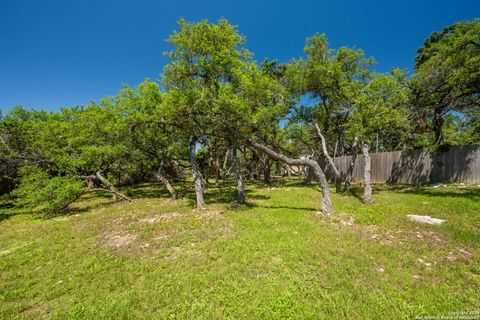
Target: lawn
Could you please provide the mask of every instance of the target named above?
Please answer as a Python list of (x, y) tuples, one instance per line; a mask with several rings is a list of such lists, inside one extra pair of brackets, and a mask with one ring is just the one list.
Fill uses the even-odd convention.
[[(126, 190), (135, 200), (131, 203), (112, 203), (108, 196), (91, 195), (83, 197), (67, 214), (48, 217), (11, 208), (6, 203), (0, 209), (0, 319), (283, 319), (408, 319), (417, 316), (449, 315), (454, 311), (480, 311), (480, 188), (458, 186), (417, 188), (406, 186), (375, 186), (374, 205), (361, 204), (361, 188), (355, 188), (351, 194), (331, 194), (336, 216), (327, 218), (319, 213), (321, 193), (316, 186), (307, 186), (298, 180), (274, 182), (271, 187), (259, 184), (247, 186), (247, 206), (234, 205), (235, 189), (230, 187), (209, 188), (206, 195), (208, 209), (200, 212), (194, 209), (191, 190), (184, 186), (179, 190), (183, 197), (176, 201), (169, 200), (162, 188), (154, 185), (142, 185)], [(428, 215), (448, 220), (443, 226), (418, 224), (407, 220), (406, 214)]]

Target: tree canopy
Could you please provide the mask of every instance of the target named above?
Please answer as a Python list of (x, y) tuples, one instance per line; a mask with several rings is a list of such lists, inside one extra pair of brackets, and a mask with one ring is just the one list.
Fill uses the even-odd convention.
[[(245, 203), (245, 178), (255, 179), (261, 177), (269, 184), (272, 171), (290, 176), (293, 171), (318, 181), (322, 190), (322, 210), (327, 213), (333, 212), (325, 170), (334, 170), (338, 193), (343, 180), (348, 191), (351, 172), (345, 177), (336, 170), (332, 156), (351, 154), (354, 163), (358, 148), (368, 160), (370, 150), (387, 151), (409, 148), (443, 148), (450, 145), (480, 142), (480, 20), (459, 22), (431, 34), (417, 53), (414, 74), (398, 68), (384, 74), (374, 71), (375, 61), (360, 49), (345, 47), (331, 48), (326, 35), (317, 33), (306, 39), (303, 56), (284, 63), (266, 59), (260, 64), (253, 59), (253, 54), (245, 48), (245, 37), (224, 18), (215, 23), (205, 20), (195, 23), (180, 19), (177, 30), (167, 39), (172, 48), (166, 55), (171, 61), (165, 66), (160, 81), (145, 80), (136, 87), (124, 87), (117, 95), (106, 97), (90, 104), (61, 109), (55, 112), (28, 110), (19, 106), (0, 116), (0, 192), (11, 194), (20, 206), (41, 207), (49, 211), (62, 210), (83, 193), (97, 191), (111, 193), (114, 199), (131, 200), (116, 187), (145, 181), (160, 180), (173, 198), (178, 197), (174, 181), (192, 176), (198, 209), (207, 206), (202, 192), (210, 185), (209, 179), (235, 179), (238, 190), (238, 203)], [(369, 180), (370, 162), (365, 160), (364, 202), (372, 202)]]

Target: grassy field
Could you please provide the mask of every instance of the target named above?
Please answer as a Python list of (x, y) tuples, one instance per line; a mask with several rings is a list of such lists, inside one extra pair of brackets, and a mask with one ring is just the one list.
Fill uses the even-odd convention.
[[(273, 186), (249, 185), (247, 194), (248, 206), (234, 206), (234, 188), (209, 188), (207, 195), (208, 209), (200, 212), (193, 209), (193, 194), (186, 189), (181, 190), (185, 197), (176, 201), (170, 201), (160, 187), (144, 185), (127, 190), (135, 199), (133, 203), (111, 203), (107, 196), (86, 196), (67, 214), (49, 217), (14, 210), (5, 204), (0, 209), (0, 319), (170, 319), (399, 319), (425, 315), (448, 315), (454, 311), (480, 311), (480, 189), (455, 187), (424, 188), (379, 186), (374, 189), (375, 205), (364, 206), (361, 202), (361, 188), (354, 189), (352, 194), (331, 195), (336, 212), (332, 219), (318, 213), (321, 194), (318, 188), (294, 181), (276, 181)], [(447, 220), (446, 224), (439, 226), (424, 225), (408, 221), (405, 214), (429, 215)]]

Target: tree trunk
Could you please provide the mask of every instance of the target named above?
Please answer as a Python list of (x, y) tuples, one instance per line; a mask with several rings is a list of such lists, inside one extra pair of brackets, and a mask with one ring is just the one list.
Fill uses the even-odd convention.
[(160, 179), (167, 189), (171, 196), (172, 200), (175, 200), (177, 197), (176, 191), (175, 190), (169, 181), (169, 180), (162, 176), (161, 175)]
[(336, 193), (338, 193), (342, 192), (342, 179), (341, 174), (340, 176), (336, 176), (335, 179), (335, 183)]
[(286, 165), (285, 167), (286, 171), (287, 179), (290, 180), (292, 176), (290, 166)]
[(271, 164), (269, 159), (266, 159), (264, 165), (264, 183), (270, 185), (271, 183)]
[(156, 179), (162, 182), (170, 194), (172, 199), (175, 200), (177, 196), (175, 189), (173, 187), (169, 181), (169, 180), (164, 177), (162, 173), (162, 169), (160, 168), (155, 174)]
[(87, 190), (93, 189), (95, 187), (94, 180), (92, 179), (87, 179)]
[(237, 148), (233, 146), (232, 151), (232, 159), (234, 170), (235, 175), (237, 182), (237, 203), (242, 204), (246, 203), (245, 202), (245, 195), (244, 184), (242, 178), (238, 161), (237, 156)]
[(369, 204), (373, 203), (372, 196), (372, 190), (370, 182), (371, 176), (371, 159), (369, 153), (369, 146), (367, 143), (363, 143), (362, 147), (362, 151), (364, 158), (364, 193), (363, 202)]
[(357, 157), (357, 149), (358, 141), (357, 137), (355, 137), (352, 146), (352, 157), (347, 171), (347, 175), (346, 175), (344, 188), (346, 192), (350, 191), (352, 177), (356, 159)]
[(306, 168), (306, 172), (305, 183), (309, 184), (314, 180), (315, 176), (313, 169), (311, 167), (307, 166)]
[(209, 182), (208, 169), (207, 167), (204, 171), (204, 173), (203, 178), (205, 182), (204, 189), (205, 191), (207, 186), (207, 185), (211, 185), (210, 180)]
[(254, 148), (266, 154), (270, 157), (276, 160), (284, 163), (291, 166), (307, 166), (312, 169), (314, 174), (318, 181), (322, 190), (322, 212), (328, 214), (333, 213), (333, 209), (331, 203), (329, 188), (327, 180), (321, 168), (317, 162), (313, 160), (309, 159), (295, 159), (289, 158), (272, 150), (265, 146), (259, 144), (249, 140), (249, 144)]
[(269, 157), (267, 155), (263, 155), (259, 157), (259, 160), (261, 164), (261, 170), (260, 175), (262, 175), (263, 173), (264, 183), (269, 185), (271, 182), (271, 165)]
[(96, 174), (97, 178), (111, 191), (112, 191), (112, 199), (113, 201), (117, 201), (118, 200), (117, 195), (114, 191), (116, 191), (116, 189), (111, 182), (110, 182), (104, 177), (103, 176), (99, 170)]
[(216, 182), (219, 183), (217, 182), (221, 179), (221, 175), (220, 162), (217, 155), (214, 159), (213, 162), (213, 167), (215, 168)]
[(195, 187), (196, 199), (197, 209), (204, 209), (205, 207), (204, 195), (203, 192), (204, 192), (201, 173), (197, 163), (196, 156), (196, 145), (197, 141), (195, 137), (191, 137), (189, 145), (189, 153), (193, 176), (194, 186)]
[(345, 155), (344, 154), (344, 132), (343, 128), (339, 128), (338, 130), (337, 145), (337, 150), (336, 155), (341, 156)]
[(434, 129), (435, 139), (435, 143), (439, 146), (444, 146), (445, 144), (442, 127), (443, 127), (443, 118), (441, 115), (440, 111), (436, 110), (434, 110), (433, 129)]
[(227, 170), (228, 159), (229, 153), (230, 150), (228, 148), (227, 150), (224, 157), (222, 169), (222, 179), (224, 180), (228, 177), (230, 170)]
[[(112, 192), (112, 199), (117, 202), (119, 196), (120, 197), (121, 197), (128, 201), (132, 201), (130, 198), (124, 195), (117, 190), (112, 183), (105, 178), (101, 173), (102, 172), (98, 171), (96, 173), (96, 177), (109, 189), (107, 189), (111, 194)], [(98, 189), (92, 189), (89, 191), (101, 191), (103, 190), (96, 188)]]
[(321, 140), (321, 144), (323, 153), (333, 171), (335, 175), (335, 179), (336, 193), (340, 193), (342, 191), (341, 188), (342, 176), (340, 172), (337, 168), (333, 160), (328, 153), (328, 152), (325, 139), (321, 132), (320, 128), (316, 122), (314, 122), (314, 126), (317, 132), (317, 133)]
[(252, 181), (254, 181), (256, 177), (257, 168), (258, 160), (258, 156), (255, 151), (252, 150), (252, 156), (248, 162), (247, 165), (249, 172), (249, 179)]

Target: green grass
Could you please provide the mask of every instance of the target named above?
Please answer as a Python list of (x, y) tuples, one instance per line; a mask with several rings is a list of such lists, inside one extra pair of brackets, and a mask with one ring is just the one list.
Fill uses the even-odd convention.
[[(235, 191), (232, 187), (210, 188), (207, 194), (208, 209), (200, 212), (193, 209), (193, 195), (186, 185), (179, 186), (183, 199), (171, 202), (159, 187), (147, 185), (126, 189), (136, 200), (132, 203), (111, 203), (108, 197), (90, 195), (74, 206), (68, 214), (48, 217), (0, 206), (0, 319), (194, 319), (398, 319), (426, 315), (449, 315), (449, 311), (480, 311), (480, 191), (475, 189), (378, 186), (374, 191), (375, 204), (367, 206), (361, 203), (361, 189), (356, 187), (351, 194), (331, 194), (336, 213), (331, 219), (318, 213), (321, 194), (318, 188), (294, 180), (290, 182), (276, 182), (275, 186), (250, 185), (247, 192), (248, 206), (234, 206)], [(445, 219), (447, 223), (441, 226), (422, 225), (408, 221), (405, 214), (423, 214)]]

